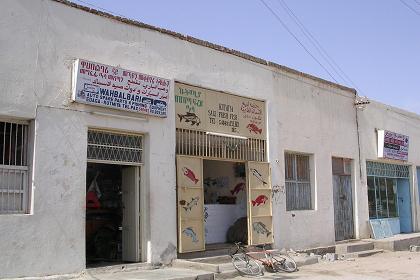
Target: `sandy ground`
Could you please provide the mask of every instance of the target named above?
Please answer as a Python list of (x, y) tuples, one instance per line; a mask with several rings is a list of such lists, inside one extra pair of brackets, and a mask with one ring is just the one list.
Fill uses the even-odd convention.
[[(381, 279), (398, 280), (420, 280), (420, 252), (405, 252), (386, 252), (363, 258), (358, 258), (350, 260), (329, 262), (323, 262), (316, 264), (302, 267), (298, 272), (290, 273), (283, 273), (271, 274), (267, 273), (262, 277), (257, 278), (259, 279), (300, 280), (328, 280), (332, 279), (351, 280), (377, 280)], [(248, 277), (237, 277), (233, 279), (245, 279)]]

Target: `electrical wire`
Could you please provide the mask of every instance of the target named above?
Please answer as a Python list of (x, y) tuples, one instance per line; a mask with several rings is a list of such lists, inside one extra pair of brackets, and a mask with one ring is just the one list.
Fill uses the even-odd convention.
[[(405, 0), (400, 0), (401, 3), (407, 7), (412, 11), (418, 16), (420, 16), (420, 12), (415, 9), (404, 1)], [(417, 1), (416, 2), (417, 4)]]
[(283, 27), (298, 43), (305, 51), (305, 52), (309, 54), (333, 80), (337, 83), (339, 83), (330, 72), (305, 46), (298, 38), (289, 28), (282, 20), (278, 14), (263, 0), (259, 0), (269, 11)]
[(305, 36), (312, 44), (316, 48), (318, 52), (333, 70), (345, 83), (349, 83), (359, 92), (361, 92), (359, 88), (356, 84), (344, 71), (328, 53), (322, 46), (319, 42), (305, 26), (290, 7), (286, 3), (284, 0), (276, 0), (288, 14), (300, 29)]

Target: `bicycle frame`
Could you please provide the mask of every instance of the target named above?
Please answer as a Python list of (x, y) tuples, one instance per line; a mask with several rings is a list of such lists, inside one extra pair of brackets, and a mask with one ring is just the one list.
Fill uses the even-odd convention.
[[(262, 265), (267, 266), (271, 268), (275, 268), (273, 266), (272, 257), (271, 253), (266, 249), (264, 244), (263, 247), (261, 250), (262, 251), (251, 252), (247, 251), (245, 247), (239, 244), (235, 244), (237, 247), (236, 253), (230, 254), (231, 257), (239, 252), (244, 254), (248, 257), (252, 259), (261, 263)], [(264, 259), (262, 258), (258, 258), (251, 255), (250, 253), (264, 253)]]

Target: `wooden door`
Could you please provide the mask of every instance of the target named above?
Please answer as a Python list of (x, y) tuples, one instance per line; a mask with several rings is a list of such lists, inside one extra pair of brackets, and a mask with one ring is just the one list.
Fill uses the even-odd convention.
[(204, 217), (204, 204), (203, 181), (203, 160), (197, 157), (177, 156), (177, 200), (178, 222), (178, 251), (182, 253), (205, 250)]
[(140, 242), (139, 203), (139, 167), (132, 166), (122, 168), (122, 194), (123, 208), (122, 231), (122, 260), (129, 262), (140, 262)]
[(270, 168), (269, 163), (261, 162), (247, 162), (247, 169), (248, 193), (248, 245), (254, 245), (266, 243), (273, 243), (274, 238), (273, 235), (272, 208), (272, 192)]
[(352, 194), (351, 175), (333, 175), (333, 188), (334, 210), (335, 237), (336, 241), (345, 240), (354, 238), (354, 231)]

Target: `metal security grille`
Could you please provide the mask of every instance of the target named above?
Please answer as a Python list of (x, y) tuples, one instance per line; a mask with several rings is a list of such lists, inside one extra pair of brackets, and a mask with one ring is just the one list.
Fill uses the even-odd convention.
[(226, 159), (246, 161), (257, 161), (266, 162), (266, 141), (258, 139), (242, 139), (209, 134), (205, 132), (178, 128), (176, 131), (176, 153), (179, 155), (195, 156), (207, 158)]
[(367, 170), (367, 175), (370, 176), (382, 177), (397, 178), (409, 178), (409, 166), (405, 165), (400, 165), (390, 164), (378, 162), (372, 162), (368, 161), (366, 162)]
[(87, 157), (89, 162), (100, 162), (113, 164), (132, 165), (138, 165), (142, 164), (143, 142), (143, 138), (141, 135), (131, 134), (125, 134), (105, 131), (97, 130), (88, 130), (88, 138)]
[(0, 206), (0, 214), (26, 213), (28, 208), (28, 173), (27, 156), (28, 126), (29, 125), (11, 122), (0, 122)]
[(286, 211), (295, 210), (306, 210), (311, 209), (311, 194), (310, 171), (310, 166), (309, 161), (310, 157), (307, 155), (285, 153), (285, 174), (286, 196)]

